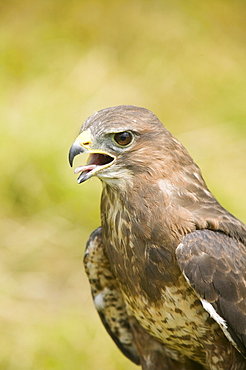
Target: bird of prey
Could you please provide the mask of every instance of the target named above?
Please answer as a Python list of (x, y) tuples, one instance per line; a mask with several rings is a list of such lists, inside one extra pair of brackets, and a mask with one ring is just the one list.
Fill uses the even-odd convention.
[(101, 110), (87, 119), (69, 152), (69, 160), (72, 167), (74, 157), (81, 153), (88, 153), (88, 162), (76, 168), (75, 173), (79, 174), (78, 183), (82, 183), (95, 175), (102, 181), (101, 216), (101, 226), (92, 233), (87, 243), (84, 260), (85, 269), (89, 280), (95, 306), (107, 331), (121, 351), (132, 361), (146, 370), (189, 370), (193, 369), (232, 370), (242, 370), (246, 368), (246, 226), (222, 207), (208, 189), (199, 169), (181, 143), (169, 132), (152, 112), (143, 108), (122, 105)]

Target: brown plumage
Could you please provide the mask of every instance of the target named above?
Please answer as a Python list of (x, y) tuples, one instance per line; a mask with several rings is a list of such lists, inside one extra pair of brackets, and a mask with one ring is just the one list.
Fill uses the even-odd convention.
[(103, 187), (101, 206), (101, 226), (93, 233), (88, 241), (84, 261), (95, 304), (103, 323), (111, 337), (126, 356), (144, 369), (187, 369), (246, 370), (246, 226), (222, 207), (207, 188), (199, 169), (183, 146), (174, 138), (153, 113), (145, 109), (132, 106), (119, 106), (99, 111), (86, 120), (77, 139), (70, 149), (69, 159), (71, 166), (75, 155), (84, 152), (90, 153), (87, 165), (79, 167), (74, 171), (80, 174), (78, 180), (79, 184), (94, 175), (101, 179)]

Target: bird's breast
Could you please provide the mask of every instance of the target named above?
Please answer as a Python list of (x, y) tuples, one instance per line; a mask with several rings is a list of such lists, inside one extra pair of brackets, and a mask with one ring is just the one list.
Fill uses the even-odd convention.
[(128, 309), (148, 332), (169, 347), (177, 351), (182, 356), (187, 356), (198, 362), (205, 364), (205, 354), (201, 342), (209, 343), (213, 341), (218, 334), (218, 326), (203, 308), (198, 298), (183, 276), (177, 264), (173, 246), (168, 244), (168, 239), (159, 245), (154, 243), (143, 234), (139, 234), (139, 229), (135, 229), (129, 213), (121, 204), (117, 204), (117, 199), (113, 199), (110, 204), (105, 203), (102, 218), (102, 232), (103, 240), (112, 270), (120, 285)]
[(138, 295), (132, 295), (122, 287), (123, 296), (129, 311), (148, 332), (169, 348), (171, 357), (176, 360), (181, 361), (183, 356), (190, 358), (204, 365), (206, 364), (206, 354), (204, 350), (204, 344), (209, 346), (218, 339), (221, 333), (217, 323), (210, 318), (208, 314), (203, 308), (199, 300), (194, 294), (192, 290), (181, 277), (177, 284), (174, 283), (161, 289), (159, 301), (153, 300), (141, 292), (142, 287), (138, 286), (140, 290)]

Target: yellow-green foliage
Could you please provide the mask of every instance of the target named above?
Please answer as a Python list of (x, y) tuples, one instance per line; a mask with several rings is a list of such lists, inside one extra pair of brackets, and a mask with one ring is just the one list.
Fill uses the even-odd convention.
[(110, 0), (9, 0), (0, 2), (0, 117), (1, 125), (0, 140), (1, 190), (0, 194), (1, 242), (0, 277), (0, 331), (1, 335), (0, 368), (5, 370), (52, 369), (62, 370), (95, 369), (111, 370), (136, 369), (117, 349), (104, 330), (92, 305), (89, 288), (82, 265), (85, 242), (89, 234), (99, 223), (100, 182), (96, 179), (79, 186), (67, 161), (67, 153), (84, 119), (98, 109), (119, 104), (135, 104), (151, 109), (185, 145), (202, 169), (209, 186), (224, 206), (245, 222), (245, 183), (246, 124), (245, 119), (246, 87), (246, 3), (242, 0), (183, 1), (179, 0)]

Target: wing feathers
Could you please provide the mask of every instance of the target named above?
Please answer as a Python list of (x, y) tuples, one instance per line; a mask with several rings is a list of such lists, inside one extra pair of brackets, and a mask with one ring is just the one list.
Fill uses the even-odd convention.
[(229, 340), (233, 341), (239, 351), (246, 357), (246, 299), (245, 295), (246, 287), (246, 248), (241, 242), (222, 233), (209, 230), (198, 230), (185, 236), (176, 251), (177, 260), (183, 273), (200, 298), (204, 307), (219, 324), (222, 328)]
[(140, 364), (138, 353), (134, 341), (130, 326), (129, 319), (124, 301), (116, 280), (111, 271), (108, 259), (107, 259), (101, 239), (101, 228), (97, 228), (91, 235), (87, 243), (84, 259), (84, 265), (91, 286), (91, 290), (95, 306), (104, 325), (108, 333), (125, 356), (138, 365)]

